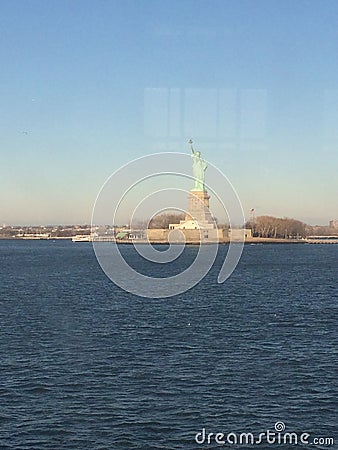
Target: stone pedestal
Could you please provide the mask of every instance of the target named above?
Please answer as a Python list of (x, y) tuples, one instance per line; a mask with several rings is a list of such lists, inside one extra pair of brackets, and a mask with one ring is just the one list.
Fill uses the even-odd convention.
[(197, 220), (196, 221), (201, 224), (214, 224), (211, 214), (209, 210), (209, 201), (210, 197), (206, 191), (190, 191), (188, 199), (188, 211), (186, 214), (185, 221)]

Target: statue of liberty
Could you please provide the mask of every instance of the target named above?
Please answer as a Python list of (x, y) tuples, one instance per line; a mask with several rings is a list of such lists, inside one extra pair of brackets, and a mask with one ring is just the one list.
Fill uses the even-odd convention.
[(207, 165), (206, 161), (203, 160), (199, 151), (195, 152), (193, 148), (193, 142), (191, 138), (189, 142), (191, 148), (193, 164), (194, 186), (193, 191), (206, 191), (205, 188), (204, 182), (205, 178), (205, 171), (208, 165)]

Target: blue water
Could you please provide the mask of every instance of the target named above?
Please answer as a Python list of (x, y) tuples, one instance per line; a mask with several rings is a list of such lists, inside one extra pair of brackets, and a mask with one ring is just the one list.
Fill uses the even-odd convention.
[[(246, 245), (241, 262), (230, 279), (223, 284), (215, 283), (226, 247), (222, 249), (215, 266), (203, 281), (190, 291), (176, 297), (162, 300), (138, 298), (119, 289), (100, 271), (90, 243), (0, 241), (1, 274), (0, 321), (1, 368), (0, 377), (0, 449), (117, 449), (145, 449), (249, 448), (240, 446), (197, 445), (195, 435), (204, 427), (209, 432), (263, 432), (274, 427), (275, 421), (284, 421), (287, 431), (309, 432), (312, 436), (337, 438), (333, 447), (313, 446), (309, 448), (338, 448), (337, 421), (337, 322), (338, 288), (337, 282), (338, 245)], [(190, 259), (197, 247), (189, 247), (183, 257)], [(276, 447), (267, 444), (254, 447), (268, 449)], [(124, 252), (132, 252), (132, 247), (125, 247)]]

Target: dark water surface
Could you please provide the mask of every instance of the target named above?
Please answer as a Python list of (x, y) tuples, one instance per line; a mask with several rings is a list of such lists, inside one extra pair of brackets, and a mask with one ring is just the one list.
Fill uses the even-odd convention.
[[(213, 433), (263, 432), (267, 429), (273, 430), (275, 422), (284, 421), (287, 431), (308, 432), (313, 437), (336, 437), (334, 446), (306, 446), (302, 448), (338, 448), (337, 419), (337, 365), (338, 245), (246, 245), (241, 262), (230, 279), (223, 284), (216, 284), (222, 254), (213, 269), (201, 283), (184, 294), (164, 300), (138, 298), (121, 290), (108, 280), (97, 264), (90, 243), (0, 241), (1, 275), (0, 320), (1, 370), (0, 449), (145, 449), (249, 448), (244, 446), (197, 445), (195, 435), (204, 428)], [(294, 448), (298, 447), (262, 444), (253, 448)], [(187, 259), (196, 251), (195, 246), (187, 249)]]

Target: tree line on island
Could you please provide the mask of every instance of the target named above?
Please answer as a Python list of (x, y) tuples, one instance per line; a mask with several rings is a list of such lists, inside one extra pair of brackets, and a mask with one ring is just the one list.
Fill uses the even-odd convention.
[(253, 220), (246, 222), (245, 227), (251, 229), (253, 237), (274, 238), (290, 238), (305, 237), (309, 234), (308, 231), (309, 231), (306, 224), (298, 220), (290, 218), (281, 218), (270, 216), (259, 216)]
[(147, 227), (151, 229), (167, 229), (169, 228), (169, 224), (175, 224), (180, 223), (181, 220), (184, 220), (185, 216), (183, 213), (164, 213), (153, 216), (146, 227)]

